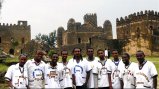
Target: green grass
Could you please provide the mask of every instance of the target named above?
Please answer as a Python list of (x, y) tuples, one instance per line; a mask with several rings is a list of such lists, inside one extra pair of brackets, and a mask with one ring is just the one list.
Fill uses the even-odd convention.
[(3, 72), (7, 70), (8, 68), (9, 67), (4, 64), (0, 64), (0, 72)]

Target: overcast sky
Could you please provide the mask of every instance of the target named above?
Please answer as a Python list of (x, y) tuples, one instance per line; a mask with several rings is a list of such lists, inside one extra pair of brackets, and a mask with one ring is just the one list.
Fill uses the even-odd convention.
[[(103, 26), (104, 21), (106, 20), (110, 20), (112, 24), (113, 28), (113, 33), (115, 34), (116, 24), (116, 18), (124, 17), (135, 12), (150, 10), (158, 11), (159, 13), (159, 0), (4, 0), (2, 6), (0, 18), (0, 22), (3, 23), (9, 23), (16, 24), (18, 20), (23, 20), (28, 21), (28, 24), (31, 25), (31, 38), (35, 38), (35, 37), (38, 33), (47, 34), (55, 30), (59, 27), (61, 26), (65, 29), (67, 29), (67, 23), (70, 18), (74, 18), (76, 22), (81, 22), (83, 25), (83, 16), (87, 13), (96, 13), (97, 15), (98, 26)], [(115, 35), (113, 36), (116, 37)]]

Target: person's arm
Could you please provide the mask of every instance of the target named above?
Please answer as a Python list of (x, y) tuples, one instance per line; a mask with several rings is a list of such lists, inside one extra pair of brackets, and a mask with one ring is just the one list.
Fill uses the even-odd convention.
[(122, 79), (120, 79), (120, 81), (121, 89), (123, 89), (123, 86), (124, 84)]
[(72, 81), (75, 86), (76, 86), (76, 79), (74, 74), (72, 74)]
[(88, 71), (87, 72), (85, 84), (86, 86), (90, 77), (90, 71), (92, 70)]
[(153, 89), (157, 89), (157, 75), (156, 75), (154, 76), (153, 77)]
[(7, 87), (11, 88), (12, 89), (13, 87), (12, 82), (10, 81), (6, 81), (7, 85)]
[(111, 77), (111, 73), (108, 73), (108, 79), (109, 85), (109, 89), (112, 89), (112, 84)]
[(5, 75), (5, 82), (7, 83), (8, 87), (13, 88), (12, 81), (12, 71), (14, 70), (12, 70), (14, 66), (15, 65), (13, 65), (9, 67)]

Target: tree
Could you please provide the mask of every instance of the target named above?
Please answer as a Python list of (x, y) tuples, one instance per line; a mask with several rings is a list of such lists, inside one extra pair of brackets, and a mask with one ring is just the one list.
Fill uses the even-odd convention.
[(49, 33), (49, 35), (47, 35), (39, 33), (39, 34), (35, 36), (35, 40), (36, 40), (42, 45), (45, 47), (44, 49), (48, 48), (46, 47), (53, 48), (56, 46), (56, 30), (53, 32)]

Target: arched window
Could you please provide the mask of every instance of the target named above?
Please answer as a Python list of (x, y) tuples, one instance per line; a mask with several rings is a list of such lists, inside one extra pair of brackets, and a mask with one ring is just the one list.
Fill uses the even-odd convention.
[(22, 44), (26, 43), (25, 42), (25, 40), (24, 36), (21, 40)]
[(137, 38), (141, 37), (140, 36), (140, 28), (138, 27), (136, 31)]
[(91, 44), (92, 40), (93, 39), (89, 38), (89, 44)]
[(0, 44), (1, 42), (1, 36), (0, 38)]
[(78, 43), (81, 43), (81, 38), (78, 38)]

